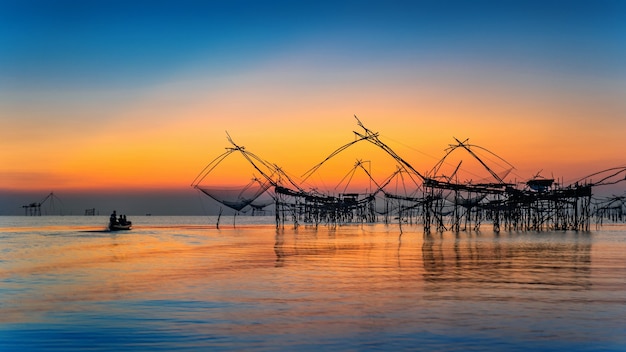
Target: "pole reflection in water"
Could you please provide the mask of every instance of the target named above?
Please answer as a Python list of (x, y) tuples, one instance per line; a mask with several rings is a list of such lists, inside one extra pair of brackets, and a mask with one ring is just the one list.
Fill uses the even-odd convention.
[(151, 218), (144, 221), (162, 221), (165, 225), (143, 225), (140, 217), (132, 233), (117, 234), (82, 232), (83, 227), (48, 227), (11, 228), (0, 235), (4, 250), (0, 270), (0, 350), (146, 350), (210, 349), (215, 350), (356, 350), (382, 349), (459, 350), (621, 350), (625, 348), (626, 267), (623, 255), (626, 251), (626, 231), (622, 228), (591, 233), (577, 232), (472, 232), (429, 234), (385, 225), (276, 229), (271, 225), (241, 225), (236, 228), (166, 224), (183, 219)]
[(591, 235), (582, 233), (560, 234), (531, 233), (504, 235), (493, 234), (489, 236), (472, 233), (451, 235), (455, 238), (444, 238), (440, 235), (424, 235), (422, 250), (424, 261), (424, 281), (434, 285), (452, 282), (463, 284), (480, 284), (484, 288), (501, 285), (507, 285), (511, 288), (518, 289), (570, 290), (591, 289)]

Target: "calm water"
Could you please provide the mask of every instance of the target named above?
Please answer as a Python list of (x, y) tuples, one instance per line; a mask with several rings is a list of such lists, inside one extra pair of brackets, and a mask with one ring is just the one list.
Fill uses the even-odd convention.
[(495, 234), (485, 228), (482, 232), (424, 235), (418, 227), (406, 228), (401, 236), (397, 227), (380, 225), (286, 229), (277, 231), (269, 218), (237, 218), (235, 228), (231, 218), (222, 218), (220, 229), (215, 228), (215, 219), (200, 217), (132, 217), (135, 227), (131, 232), (103, 232), (108, 217), (43, 217), (0, 217), (0, 351), (49, 350), (65, 351), (206, 350), (307, 350), (542, 351), (626, 351), (626, 225), (608, 226), (589, 232), (506, 232)]

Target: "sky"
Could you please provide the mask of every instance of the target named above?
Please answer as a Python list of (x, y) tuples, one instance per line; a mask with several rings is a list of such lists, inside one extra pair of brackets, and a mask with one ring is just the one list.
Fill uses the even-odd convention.
[[(358, 128), (354, 115), (420, 171), (430, 170), (457, 138), (488, 149), (515, 167), (510, 176), (522, 181), (537, 174), (571, 181), (610, 167), (626, 166), (624, 139), (626, 125), (626, 3), (622, 1), (100, 1), (0, 1), (0, 215), (22, 214), (20, 205), (38, 201), (53, 191), (75, 215), (92, 206), (107, 212), (117, 204), (129, 213), (196, 214), (205, 211), (190, 183), (208, 163), (231, 147), (226, 131), (237, 144), (299, 177), (338, 147), (353, 140)], [(329, 170), (322, 181), (335, 186), (359, 159), (379, 172), (381, 178), (394, 171), (395, 164), (386, 158), (373, 160), (372, 150), (357, 150)], [(250, 179), (250, 172), (234, 166), (212, 182), (227, 184), (237, 178)], [(479, 178), (480, 171), (464, 161), (468, 174)]]

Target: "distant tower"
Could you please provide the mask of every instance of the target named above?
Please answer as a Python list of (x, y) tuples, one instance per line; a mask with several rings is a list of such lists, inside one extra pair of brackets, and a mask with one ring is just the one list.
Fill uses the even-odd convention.
[(41, 203), (29, 203), (31, 204), (21, 206), (25, 209), (25, 216), (40, 216), (41, 214)]
[[(59, 204), (62, 205), (61, 200), (57, 197), (52, 192), (46, 196), (41, 202), (35, 202), (22, 206), (25, 210), (25, 215), (36, 216), (41, 216), (41, 206), (47, 201), (49, 201), (48, 209), (50, 214), (45, 215), (51, 215), (55, 210), (55, 198)], [(59, 215), (62, 215), (62, 208), (61, 206)]]

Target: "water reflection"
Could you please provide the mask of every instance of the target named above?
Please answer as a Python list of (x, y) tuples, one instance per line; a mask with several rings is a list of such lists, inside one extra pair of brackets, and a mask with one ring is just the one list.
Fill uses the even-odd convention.
[[(406, 234), (402, 235), (355, 230), (348, 232), (304, 231), (299, 232), (278, 230), (274, 239), (275, 267), (283, 267), (311, 257), (325, 258), (336, 265), (326, 269), (339, 272), (343, 266), (361, 270), (370, 270), (370, 274), (379, 273), (377, 269), (400, 270), (404, 278), (427, 283), (426, 290), (447, 289), (446, 285), (485, 287), (500, 285), (517, 288), (534, 289), (586, 290), (591, 288), (591, 263), (592, 241), (589, 233), (468, 233), (456, 234), (450, 233), (423, 235), (419, 234)], [(416, 253), (421, 253), (421, 258), (416, 257)]]
[(487, 235), (477, 234), (458, 234), (451, 238), (440, 235), (424, 235), (422, 248), (423, 264), (423, 278), (426, 283), (439, 284), (452, 282), (481, 284), (485, 286), (489, 284), (505, 284), (539, 288), (578, 290), (591, 288), (591, 240), (588, 234), (571, 233), (565, 234), (526, 233), (522, 234)]
[[(626, 345), (624, 325), (624, 231), (588, 234), (567, 232), (531, 233), (447, 233), (424, 236), (419, 232), (399, 234), (398, 227), (374, 226), (311, 229), (304, 227), (276, 231), (273, 225), (215, 229), (195, 226), (159, 226), (139, 228), (128, 234), (103, 234), (74, 231), (24, 230), (20, 235), (3, 238), (4, 253), (0, 276), (0, 325), (0, 350), (41, 350), (53, 345), (64, 351), (91, 349), (95, 342), (112, 350), (144, 350), (147, 345), (156, 350), (320, 350), (416, 349), (433, 350), (574, 350), (617, 350)], [(78, 335), (86, 337), (82, 342), (65, 337)]]
[(274, 252), (275, 250), (276, 258), (275, 267), (280, 267), (284, 266), (285, 256), (285, 252), (283, 247), (284, 245), (284, 231), (277, 230), (275, 237)]
[(335, 231), (331, 229), (326, 229), (319, 231), (314, 229), (296, 230), (290, 230), (278, 229), (275, 234), (274, 249), (276, 257), (275, 266), (280, 267), (285, 266), (287, 258), (323, 257), (336, 258), (346, 255), (352, 256), (366, 250), (374, 248), (376, 243), (364, 239), (363, 235), (360, 230), (354, 231), (343, 232), (339, 234)]

